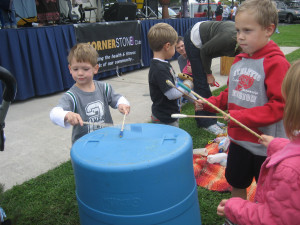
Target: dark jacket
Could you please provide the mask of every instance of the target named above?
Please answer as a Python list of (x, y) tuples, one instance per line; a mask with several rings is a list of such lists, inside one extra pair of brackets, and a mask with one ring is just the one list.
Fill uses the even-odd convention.
[(223, 11), (223, 6), (222, 5), (218, 5), (216, 11), (215, 10), (215, 15), (218, 16), (222, 15)]
[(200, 49), (200, 54), (202, 63), (206, 74), (212, 74), (211, 67), (212, 59), (218, 57), (224, 56), (228, 56), (232, 57), (235, 56), (235, 50), (237, 42), (236, 41), (236, 34), (235, 23), (231, 21), (208, 21), (200, 24), (200, 37), (202, 42), (202, 46)]

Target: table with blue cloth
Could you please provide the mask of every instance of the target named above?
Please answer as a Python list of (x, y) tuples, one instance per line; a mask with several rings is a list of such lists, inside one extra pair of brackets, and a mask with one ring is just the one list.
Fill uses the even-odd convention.
[[(71, 87), (74, 83), (68, 68), (67, 56), (70, 48), (76, 44), (76, 36), (73, 24), (67, 25), (50, 26), (13, 29), (0, 29), (0, 65), (10, 71), (16, 77), (17, 83), (17, 93), (15, 101), (20, 101), (37, 96), (41, 96), (55, 93), (63, 91)], [(145, 20), (141, 21), (141, 25), (142, 55), (141, 64), (118, 69), (122, 73), (150, 66), (150, 61), (153, 56), (152, 52), (149, 47), (147, 37), (148, 30), (155, 24), (161, 22), (169, 23), (182, 37), (187, 29), (197, 22), (203, 20), (203, 18), (183, 18), (179, 19)], [(106, 77), (116, 75), (116, 70), (99, 73), (94, 78), (99, 79)], [(179, 54), (176, 54), (173, 59), (177, 58)], [(4, 88), (0, 86), (0, 92)], [(0, 99), (2, 102), (2, 95)]]

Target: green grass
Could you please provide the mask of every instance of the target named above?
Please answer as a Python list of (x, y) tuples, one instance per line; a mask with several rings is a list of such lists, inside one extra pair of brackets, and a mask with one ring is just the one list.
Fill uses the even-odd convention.
[[(279, 46), (284, 47), (300, 47), (300, 24), (293, 24), (291, 25), (282, 25), (278, 28), (280, 32), (279, 34), (274, 33), (271, 38), (274, 42), (276, 42)], [(287, 60), (291, 63), (296, 60), (300, 59), (300, 49), (299, 49), (290, 54), (289, 54), (286, 56)]]
[[(71, 162), (69, 161), (58, 167), (20, 185), (15, 186), (1, 195), (0, 204), (5, 210), (8, 217), (17, 220), (15, 224), (22, 225), (79, 225), (79, 220), (78, 207), (75, 194), (75, 188), (74, 177)], [(198, 188), (198, 192), (202, 223), (210, 225), (223, 223), (223, 219), (216, 215), (216, 208), (221, 199), (230, 197), (230, 193), (220, 193), (207, 190), (203, 188)], [(280, 34), (274, 34), (271, 38), (280, 46), (300, 46), (299, 31), (300, 33), (300, 25), (279, 26)], [(180, 121), (180, 127), (188, 132), (192, 136), (194, 148), (204, 147), (208, 141), (214, 139), (215, 136), (209, 134), (205, 131), (196, 127), (195, 119), (185, 119)], [(300, 58), (300, 49), (286, 56), (289, 62)], [(182, 114), (194, 114), (193, 104), (186, 104), (183, 108)], [(225, 86), (212, 93), (216, 96)]]
[(295, 60), (299, 60), (300, 58), (300, 49), (297, 50), (290, 54), (286, 55), (287, 60), (291, 63), (295, 61)]
[(275, 33), (272, 35), (271, 39), (275, 42), (280, 46), (287, 47), (300, 47), (300, 24), (293, 24), (291, 25), (280, 25), (278, 28), (280, 32), (279, 34)]
[[(211, 191), (201, 187), (198, 187), (198, 197), (200, 208), (202, 220), (202, 224), (222, 224), (224, 221), (224, 219), (216, 215), (216, 210), (219, 203), (222, 199), (230, 197), (230, 193), (222, 193)], [(180, 127), (186, 131), (191, 135), (193, 142), (193, 148), (199, 148), (207, 146), (208, 141), (213, 140), (215, 136), (196, 126), (196, 122), (194, 118), (188, 118), (180, 120)], [(182, 114), (194, 115), (194, 104), (188, 103), (182, 107)], [(227, 87), (223, 86), (212, 93), (216, 96)], [(221, 118), (219, 121), (225, 123)]]
[(22, 184), (15, 186), (11, 189), (5, 192), (2, 197), (1, 204), (4, 208), (8, 217), (13, 218), (17, 220), (15, 224), (26, 225), (71, 225), (80, 224), (79, 219), (78, 208), (75, 193), (75, 184), (72, 166), (70, 160), (60, 166)]

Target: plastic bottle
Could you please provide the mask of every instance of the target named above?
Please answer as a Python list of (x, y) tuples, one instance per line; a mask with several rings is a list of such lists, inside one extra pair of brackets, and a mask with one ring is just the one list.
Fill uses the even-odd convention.
[(218, 143), (218, 144), (225, 138), (227, 137), (221, 136), (220, 137), (216, 137), (214, 140), (214, 142)]
[(208, 150), (205, 148), (199, 148), (197, 149), (193, 149), (193, 154), (198, 155), (207, 156), (208, 154)]
[(219, 163), (226, 166), (227, 156), (227, 154), (225, 153), (219, 153), (212, 155), (208, 155), (207, 157), (207, 161), (212, 164), (217, 163)]
[(229, 144), (230, 144), (230, 139), (227, 137), (226, 137), (222, 139), (219, 144), (218, 147), (220, 153), (223, 152), (227, 152)]

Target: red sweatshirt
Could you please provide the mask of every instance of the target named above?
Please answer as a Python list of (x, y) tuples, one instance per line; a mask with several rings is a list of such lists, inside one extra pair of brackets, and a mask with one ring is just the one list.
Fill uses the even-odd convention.
[[(232, 117), (259, 134), (263, 133), (269, 135), (276, 137), (286, 137), (282, 121), (283, 114), (284, 102), (281, 93), (281, 85), (285, 75), (290, 65), (281, 50), (273, 41), (269, 41), (268, 44), (258, 51), (254, 53), (251, 57), (246, 53), (242, 53), (236, 56), (234, 63), (231, 68), (228, 80), (228, 88), (222, 92), (216, 97), (211, 97), (207, 100), (222, 110), (227, 110)], [(228, 125), (228, 134), (230, 139), (256, 155), (266, 156), (266, 148), (258, 143), (258, 138), (244, 129), (231, 120)], [(204, 110), (213, 111), (209, 106), (205, 105)]]

